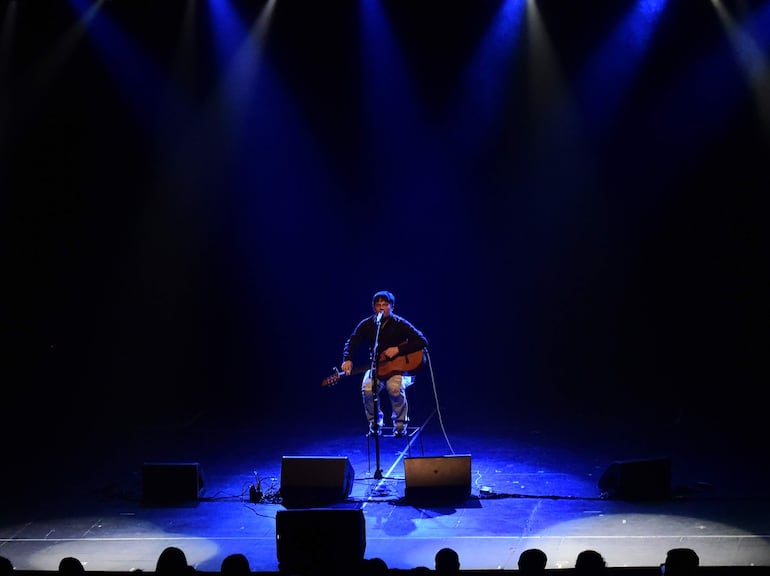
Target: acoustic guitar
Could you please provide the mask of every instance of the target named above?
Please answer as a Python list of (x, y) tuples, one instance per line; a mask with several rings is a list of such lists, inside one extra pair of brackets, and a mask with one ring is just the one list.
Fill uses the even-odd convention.
[[(401, 354), (389, 359), (382, 353), (380, 356), (377, 371), (377, 375), (380, 380), (385, 380), (396, 374), (404, 374), (413, 372), (423, 364), (423, 349), (409, 354)], [(332, 374), (322, 380), (321, 386), (334, 386), (346, 374), (340, 371), (335, 367)], [(353, 369), (348, 376), (361, 373), (369, 369), (371, 366), (361, 366)]]

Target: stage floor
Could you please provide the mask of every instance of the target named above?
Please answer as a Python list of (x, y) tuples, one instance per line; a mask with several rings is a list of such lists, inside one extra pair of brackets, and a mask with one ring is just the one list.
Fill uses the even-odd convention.
[[(571, 568), (579, 551), (590, 548), (600, 551), (612, 567), (657, 566), (671, 547), (694, 547), (704, 566), (770, 566), (770, 489), (766, 480), (766, 455), (761, 438), (726, 438), (722, 432), (690, 423), (655, 423), (647, 427), (631, 421), (595, 424), (560, 418), (551, 423), (534, 425), (523, 421), (492, 425), (450, 422), (435, 412), (412, 423), (422, 428), (408, 440), (386, 436), (380, 438), (378, 469), (376, 444), (354, 416), (325, 427), (194, 416), (158, 425), (138, 425), (117, 439), (97, 441), (99, 434), (69, 438), (64, 428), (54, 450), (29, 438), (5, 471), (0, 530), (0, 555), (10, 558), (18, 570), (54, 570), (63, 556), (76, 556), (92, 571), (152, 570), (163, 547), (180, 546), (197, 569), (214, 572), (228, 553), (243, 552), (256, 572), (279, 570), (276, 548), (276, 514), (290, 508), (279, 499), (283, 456), (305, 457), (312, 467), (325, 458), (344, 459), (355, 475), (350, 495), (322, 507), (363, 510), (365, 521), (365, 557), (382, 557), (391, 568), (433, 567), (434, 552), (447, 545), (459, 551), (463, 569), (515, 569), (519, 553), (526, 548), (539, 547), (548, 555), (548, 568)], [(142, 472), (144, 463), (198, 463), (203, 486), (198, 501), (149, 504), (143, 499)], [(404, 464), (406, 458), (427, 458), (429, 488), (431, 470), (443, 475), (445, 464), (469, 468), (469, 496), (458, 501), (414, 502), (404, 497), (407, 481)], [(613, 486), (624, 491), (638, 483), (642, 498), (606, 497), (597, 483), (608, 470), (622, 473)], [(661, 477), (657, 465), (671, 463), (670, 495), (653, 497)], [(250, 501), (250, 486), (258, 483), (263, 495), (259, 502)], [(319, 527), (318, 538), (335, 539), (333, 527)], [(313, 484), (313, 478), (290, 478), (286, 483)], [(435, 480), (434, 486), (455, 485), (455, 478)], [(427, 478), (417, 475), (408, 479), (414, 487)], [(317, 483), (329, 482), (322, 467)]]

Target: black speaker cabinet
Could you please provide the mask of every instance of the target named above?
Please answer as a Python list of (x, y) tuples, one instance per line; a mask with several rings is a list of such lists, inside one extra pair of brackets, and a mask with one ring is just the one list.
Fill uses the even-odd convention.
[(327, 570), (340, 574), (346, 573), (345, 567), (351, 568), (364, 557), (366, 546), (366, 531), (364, 515), (362, 509), (317, 509), (279, 510), (276, 514), (276, 551), (280, 571), (301, 574), (315, 572), (324, 574)]
[(607, 497), (624, 500), (658, 500), (667, 499), (671, 493), (671, 461), (667, 458), (618, 461), (611, 464), (599, 479), (598, 487)]
[(471, 474), (471, 455), (453, 455), (437, 457), (410, 457), (404, 459), (405, 475), (405, 500), (422, 503), (434, 503), (463, 501), (470, 496)]
[(199, 463), (192, 462), (188, 463), (180, 462), (163, 462), (157, 463), (147, 462), (142, 465), (142, 482), (143, 502), (151, 504), (170, 504), (191, 502), (198, 501), (203, 483), (201, 471)]
[(282, 461), (280, 487), (280, 494), (284, 505), (297, 506), (323, 505), (345, 500), (351, 493), (355, 476), (354, 471), (347, 457), (321, 457), (283, 456)]

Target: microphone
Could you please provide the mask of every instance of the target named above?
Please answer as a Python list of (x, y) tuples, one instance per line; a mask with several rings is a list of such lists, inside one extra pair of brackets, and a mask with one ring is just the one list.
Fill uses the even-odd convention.
[(383, 311), (381, 311), (377, 313), (375, 320), (375, 321), (378, 325), (381, 321), (383, 315)]

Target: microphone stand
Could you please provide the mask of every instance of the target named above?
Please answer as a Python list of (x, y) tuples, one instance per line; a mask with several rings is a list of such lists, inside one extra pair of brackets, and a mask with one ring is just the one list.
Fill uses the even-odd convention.
[(381, 324), (381, 314), (379, 314), (380, 320), (375, 317), (376, 330), (372, 356), (371, 372), (373, 401), (373, 411), (375, 419), (372, 428), (374, 434), (375, 448), (375, 466), (374, 479), (383, 479), (382, 470), (380, 466), (380, 435), (379, 414), (380, 410), (379, 405), (379, 383), (378, 372), (379, 360), (378, 347)]

